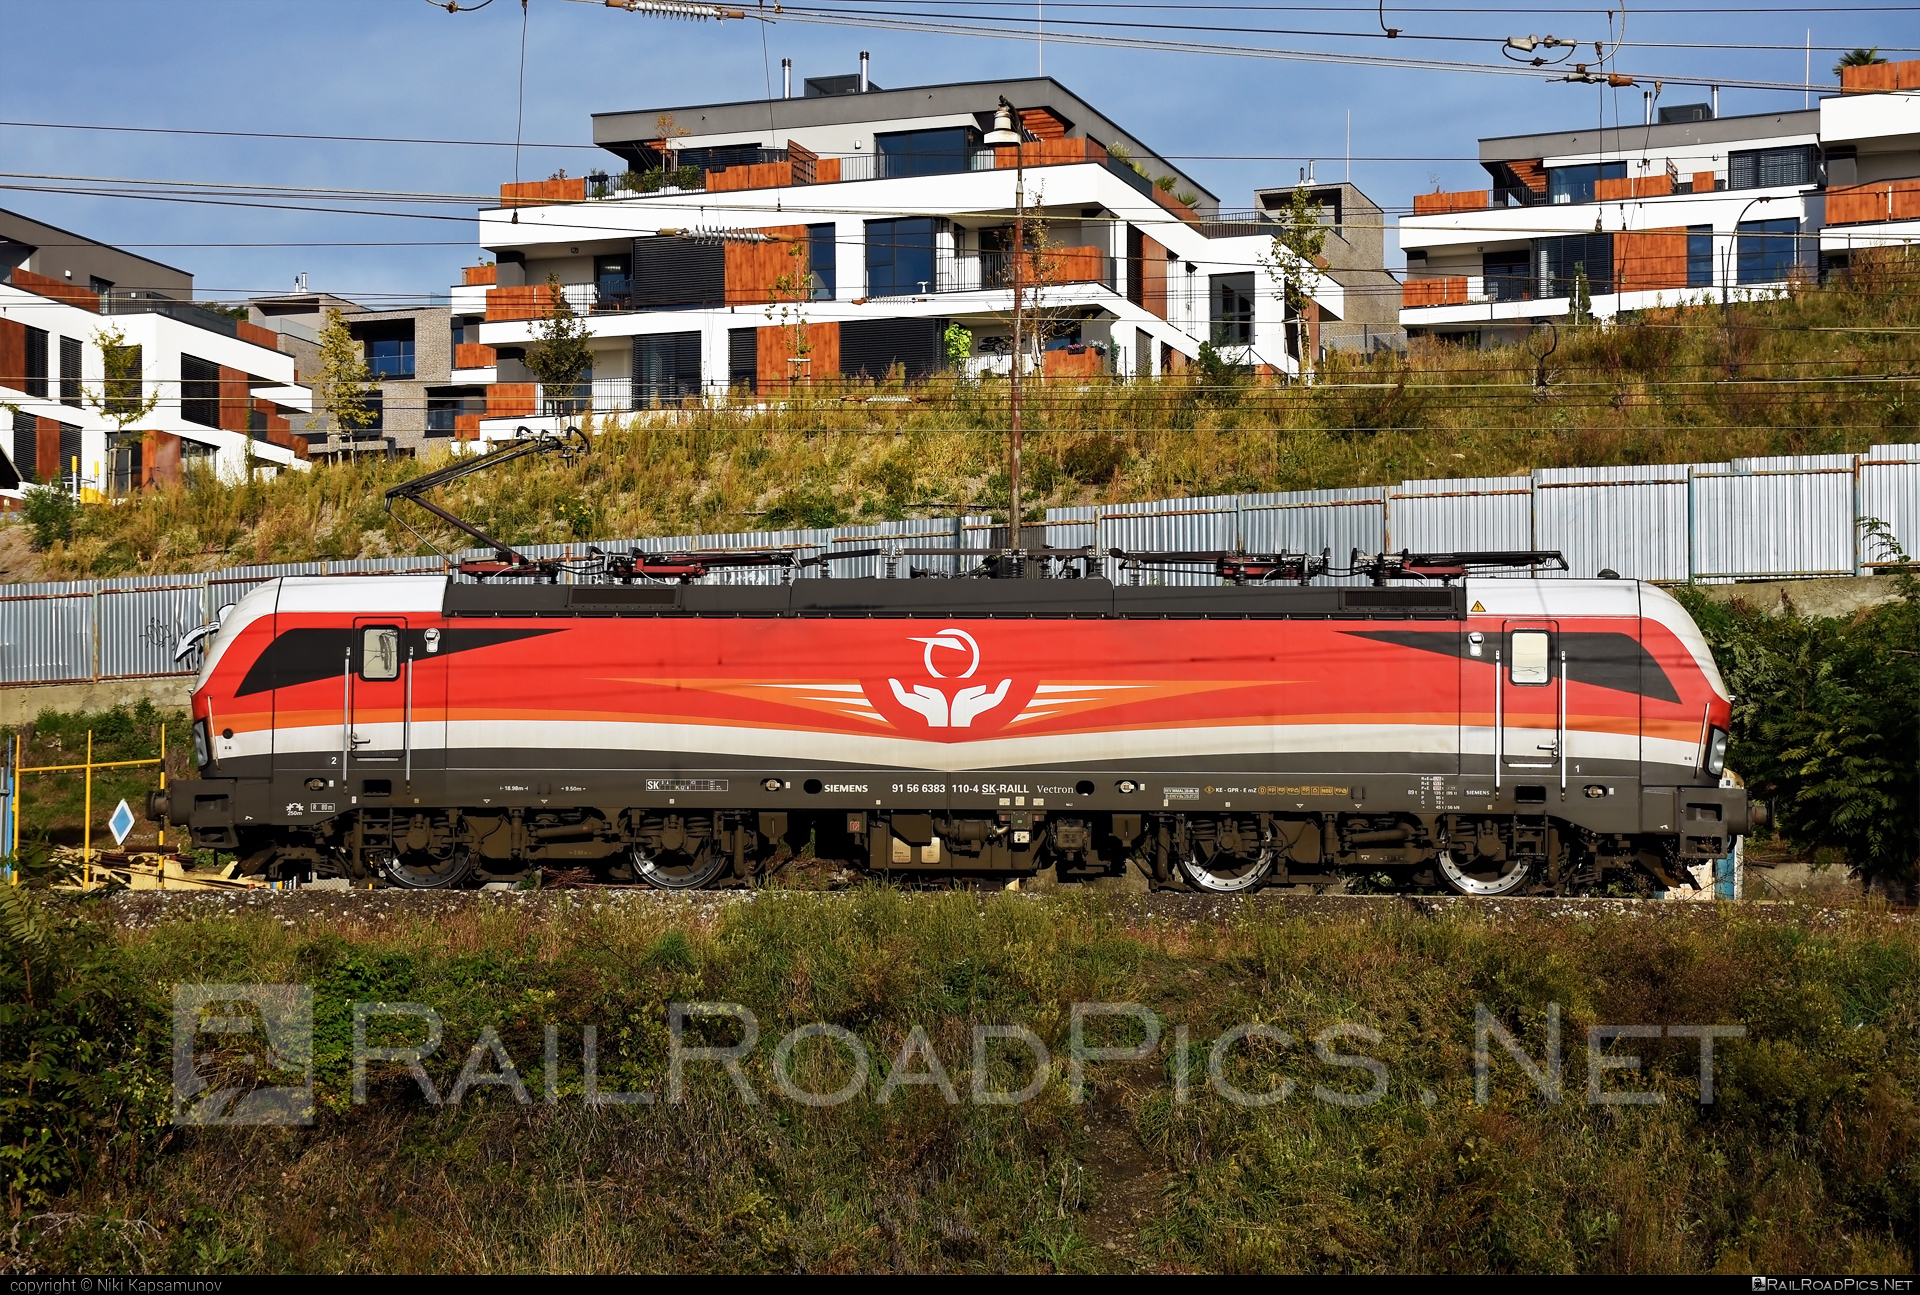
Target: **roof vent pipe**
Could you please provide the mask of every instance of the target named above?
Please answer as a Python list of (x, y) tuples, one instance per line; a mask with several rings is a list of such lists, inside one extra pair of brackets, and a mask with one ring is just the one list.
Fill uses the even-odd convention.
[(783, 73), (783, 99), (791, 99), (791, 83), (792, 61), (790, 56), (782, 59)]
[(861, 51), (859, 57), (860, 68), (859, 79), (859, 93), (864, 94), (869, 92), (869, 52)]

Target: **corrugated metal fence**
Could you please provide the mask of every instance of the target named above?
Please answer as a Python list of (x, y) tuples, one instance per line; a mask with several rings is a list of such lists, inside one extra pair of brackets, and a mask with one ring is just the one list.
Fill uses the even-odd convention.
[[(1331, 551), (1338, 565), (1352, 552), (1556, 549), (1565, 553), (1574, 576), (1591, 576), (1606, 567), (1626, 577), (1671, 582), (1861, 575), (1886, 560), (1864, 532), (1864, 519), (1883, 521), (1908, 553), (1920, 552), (1920, 446), (1876, 446), (1865, 454), (1741, 460), (1719, 464), (1540, 470), (1528, 476), (1403, 482), (1396, 486), (1210, 497), (1048, 511), (1046, 531), (1050, 545), (1145, 550)], [(0, 686), (180, 673), (171, 657), (179, 637), (264, 580), (290, 575), (444, 573), (442, 558), (403, 558), (235, 568), (203, 575), (157, 576), (13, 586), (0, 596)], [(781, 548), (814, 555), (876, 547), (987, 547), (1005, 543), (1005, 531), (983, 516), (827, 528), (598, 542), (608, 549)], [(870, 555), (803, 569), (799, 577), (911, 575), (915, 569), (944, 575), (961, 569), (959, 557)], [(713, 579), (737, 583), (776, 582), (786, 577), (778, 568), (751, 568), (719, 572)], [(1216, 579), (1208, 569), (1156, 571), (1148, 580), (1203, 585)], [(583, 556), (586, 544), (523, 547), (531, 557)], [(488, 556), (481, 549), (454, 558)]]
[[(1051, 544), (1150, 549), (1331, 550), (1336, 565), (1344, 565), (1350, 552), (1544, 549), (1564, 552), (1573, 576), (1590, 577), (1607, 568), (1627, 577), (1664, 582), (1709, 582), (1866, 574), (1889, 557), (1866, 533), (1866, 519), (1883, 521), (1907, 553), (1920, 553), (1920, 451), (1920, 446), (1876, 446), (1865, 454), (1734, 460), (1718, 464), (1539, 470), (1525, 477), (1412, 481), (1385, 487), (1226, 496), (1053, 510), (1047, 516)], [(1212, 583), (1212, 572), (1199, 566), (1162, 577), (1170, 583)]]

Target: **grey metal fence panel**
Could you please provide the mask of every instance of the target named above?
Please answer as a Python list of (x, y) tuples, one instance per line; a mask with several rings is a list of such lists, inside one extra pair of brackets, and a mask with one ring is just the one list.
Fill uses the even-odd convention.
[[(1874, 446), (1860, 458), (1858, 516), (1862, 523), (1871, 518), (1887, 525), (1898, 548), (1910, 557), (1920, 556), (1920, 446)], [(1895, 560), (1895, 555), (1863, 533), (1859, 553), (1863, 572)]]
[(9, 598), (0, 602), (0, 683), (58, 682), (91, 679), (94, 671), (93, 602), (91, 595), (69, 594), (51, 597)]
[[(1332, 566), (1345, 568), (1353, 551), (1376, 553), (1383, 548), (1386, 530), (1386, 491), (1380, 488), (1352, 488), (1249, 496), (1241, 512), (1241, 535), (1247, 552), (1303, 552), (1316, 555), (1326, 549)], [(1333, 578), (1335, 584), (1366, 584), (1365, 577)]]
[(1443, 552), (1532, 549), (1532, 480), (1530, 476), (1406, 482), (1389, 492), (1385, 548), (1395, 551)]
[(1607, 568), (1626, 578), (1654, 581), (1685, 581), (1690, 571), (1687, 537), (1689, 468), (1674, 466), (1542, 470), (1536, 473), (1534, 548), (1561, 551), (1574, 578), (1591, 578)]
[[(1240, 496), (1216, 496), (1103, 507), (1098, 512), (1096, 545), (1103, 551), (1110, 549), (1147, 552), (1234, 550), (1239, 547)], [(1210, 564), (1196, 564), (1191, 567), (1159, 567), (1141, 573), (1144, 583), (1167, 585), (1202, 585), (1218, 583)], [(1115, 570), (1115, 580), (1131, 579), (1131, 575)]]
[[(1861, 455), (1798, 456), (1698, 465), (1539, 470), (1530, 477), (1419, 481), (1379, 488), (1207, 497), (1049, 510), (1043, 534), (1055, 548), (1331, 552), (1337, 566), (1353, 551), (1547, 548), (1563, 551), (1575, 576), (1591, 576), (1604, 566), (1630, 578), (1667, 581), (1838, 575), (1871, 569), (1887, 557), (1859, 535), (1861, 519), (1879, 518), (1908, 553), (1920, 552), (1920, 446), (1880, 445)], [(179, 635), (267, 580), (285, 576), (456, 573), (458, 562), (494, 556), (475, 547), (454, 554), (243, 566), (202, 574), (38, 583), (0, 591), (0, 684), (67, 681), (117, 675), (174, 673), (170, 652)], [(983, 515), (837, 527), (593, 541), (605, 552), (775, 548), (807, 557), (870, 548), (998, 549), (1008, 543), (1006, 527)], [(894, 576), (963, 574), (979, 565), (974, 555), (895, 555)], [(870, 554), (843, 562), (805, 566), (791, 578), (886, 575), (888, 555)], [(1137, 578), (1163, 584), (1211, 584), (1217, 579), (1208, 563), (1140, 573)], [(709, 578), (724, 583), (772, 583), (791, 577), (783, 568), (726, 569)], [(589, 542), (520, 546), (530, 558), (585, 558)], [(1104, 573), (1121, 582), (1136, 577), (1105, 562)]]
[(1708, 580), (1853, 574), (1856, 568), (1855, 521), (1855, 469), (1853, 456), (1805, 456), (1798, 459), (1747, 460), (1725, 465), (1697, 465), (1693, 471), (1692, 538), (1692, 578)]
[(99, 674), (103, 677), (180, 673), (183, 667), (173, 661), (173, 652), (182, 634), (204, 622), (205, 585), (104, 592), (97, 596)]

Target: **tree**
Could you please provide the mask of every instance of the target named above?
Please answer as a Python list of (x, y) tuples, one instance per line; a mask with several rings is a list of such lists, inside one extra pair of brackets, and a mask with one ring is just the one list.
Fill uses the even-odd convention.
[(972, 353), (973, 333), (958, 322), (950, 322), (943, 336), (948, 367), (955, 369), (961, 368)]
[(1833, 72), (1836, 77), (1842, 76), (1844, 69), (1850, 68), (1885, 64), (1888, 60), (1880, 56), (1878, 48), (1856, 48), (1842, 55), (1833, 68)]
[(793, 240), (787, 248), (788, 268), (776, 277), (772, 284), (766, 318), (786, 333), (788, 371), (774, 381), (781, 385), (790, 386), (796, 368), (809, 370), (805, 375), (810, 382), (810, 354), (812, 346), (804, 304), (812, 299), (814, 283), (810, 263), (810, 246), (803, 238)]
[(338, 310), (329, 308), (320, 337), (320, 370), (313, 385), (315, 408), (336, 433), (347, 437), (371, 425), (375, 416), (368, 403), (372, 380), (361, 349)]
[[(1275, 285), (1275, 296), (1284, 303), (1286, 316), (1304, 328), (1308, 309), (1313, 308), (1312, 297), (1321, 284), (1327, 230), (1321, 223), (1319, 205), (1312, 201), (1310, 192), (1303, 183), (1295, 188), (1269, 251), (1260, 258), (1261, 265)], [(1300, 347), (1302, 378), (1310, 378), (1314, 357), (1304, 336)]]
[(582, 411), (577, 389), (592, 365), (592, 354), (587, 326), (567, 301), (557, 275), (550, 272), (547, 281), (548, 309), (533, 327), (537, 341), (527, 348), (524, 363), (544, 387), (549, 411), (559, 416), (571, 416)]
[(118, 431), (122, 434), (133, 424), (147, 417), (158, 404), (161, 392), (157, 389), (149, 395), (143, 392), (143, 361), (141, 345), (127, 342), (121, 330), (103, 328), (95, 332), (93, 339), (102, 353), (103, 379), (98, 389), (86, 389), (83, 393), (87, 403), (115, 423)]

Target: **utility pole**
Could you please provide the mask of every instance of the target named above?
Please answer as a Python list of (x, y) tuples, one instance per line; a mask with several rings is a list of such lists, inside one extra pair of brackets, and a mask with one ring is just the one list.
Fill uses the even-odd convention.
[(996, 113), (995, 128), (982, 141), (997, 147), (1010, 143), (1016, 150), (1015, 219), (1011, 253), (1012, 337), (1010, 379), (1009, 506), (1009, 547), (1015, 551), (1024, 552), (1021, 482), (1022, 433), (1021, 390), (1024, 338), (1023, 317), (1022, 264), (1024, 253), (1024, 132), (1018, 113), (1003, 95)]

